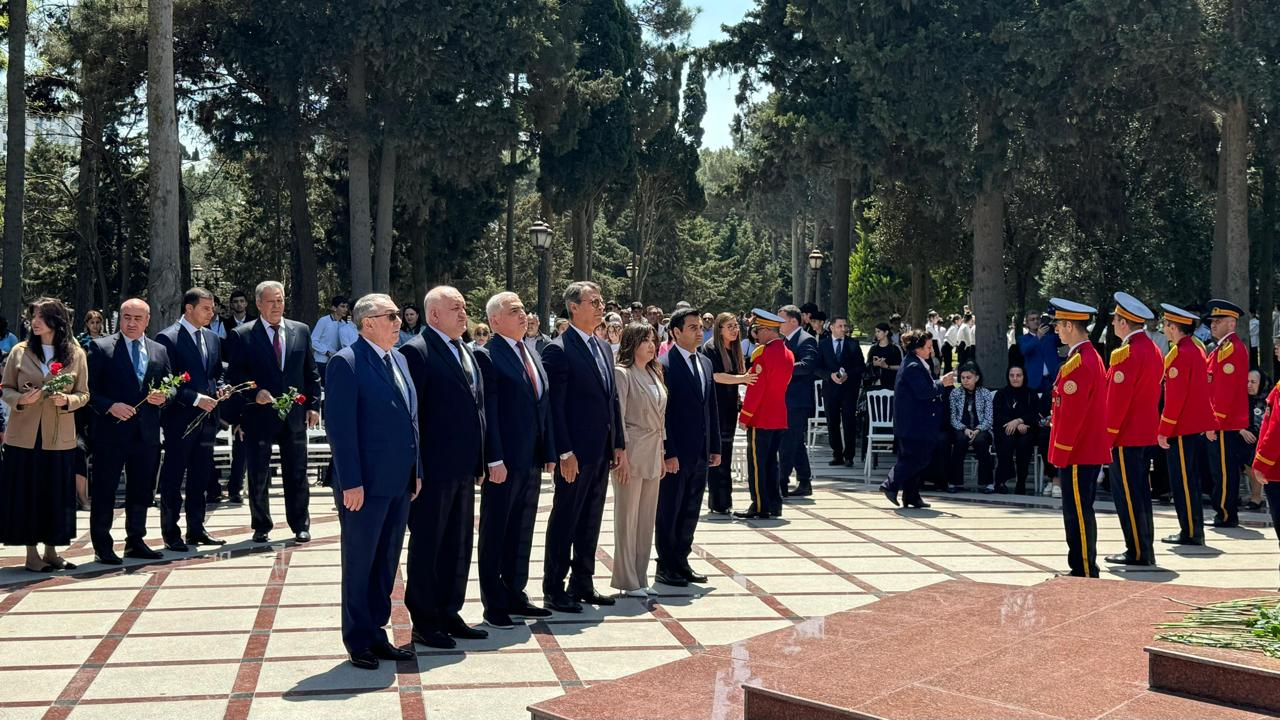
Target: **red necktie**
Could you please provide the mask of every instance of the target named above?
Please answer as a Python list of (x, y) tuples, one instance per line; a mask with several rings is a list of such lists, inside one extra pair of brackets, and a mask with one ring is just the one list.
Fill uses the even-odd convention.
[(540, 396), (536, 372), (527, 351), (522, 342), (517, 342), (527, 375), (535, 392), (535, 397)]
[(283, 360), (282, 353), (282, 345), (279, 325), (272, 325), (273, 335), (273, 349), (278, 365), (282, 365)]

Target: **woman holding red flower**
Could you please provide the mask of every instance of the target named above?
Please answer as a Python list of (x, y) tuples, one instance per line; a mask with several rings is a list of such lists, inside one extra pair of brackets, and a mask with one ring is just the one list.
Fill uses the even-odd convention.
[[(9, 424), (3, 441), (3, 462), (0, 468), (0, 541), (7, 545), (23, 545), (27, 547), (26, 568), (34, 572), (47, 572), (75, 567), (57, 554), (56, 546), (70, 544), (75, 536), (76, 489), (74, 477), (75, 421), (69, 416), (88, 402), (86, 355), (70, 332), (69, 314), (58, 299), (42, 298), (31, 303), (31, 330), (27, 339), (17, 344), (8, 356), (0, 381), (4, 400), (11, 408)], [(37, 544), (45, 545), (43, 555), (38, 552)]]

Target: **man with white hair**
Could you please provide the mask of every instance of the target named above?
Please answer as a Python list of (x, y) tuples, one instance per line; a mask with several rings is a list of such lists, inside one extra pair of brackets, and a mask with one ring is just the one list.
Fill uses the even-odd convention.
[[(306, 476), (307, 450), (306, 430), (319, 422), (318, 406), (320, 382), (312, 352), (311, 331), (306, 324), (284, 318), (285, 300), (283, 284), (269, 280), (258, 284), (254, 293), (259, 315), (258, 321), (237, 326), (230, 335), (235, 338), (226, 375), (228, 384), (233, 386), (250, 381), (256, 382), (257, 394), (234, 394), (224, 403), (234, 424), (244, 431), (248, 465), (248, 490), (255, 543), (267, 543), (273, 524), (269, 506), (272, 446), (279, 445), (286, 518), (297, 542), (309, 542), (309, 488)], [(291, 403), (286, 400), (289, 391), (295, 393)]]
[(526, 618), (548, 618), (552, 612), (532, 605), (525, 590), (529, 573), (529, 566), (542, 472), (552, 472), (556, 458), (551, 426), (547, 375), (537, 354), (528, 350), (521, 340), (526, 326), (526, 311), (518, 295), (505, 291), (490, 298), (485, 309), (494, 338), (474, 354), (485, 384), (485, 413), (486, 419), (485, 456), (489, 481), (482, 485), (478, 551), (480, 588), (485, 624), (499, 629), (513, 627), (512, 616)]
[(459, 340), (469, 323), (465, 299), (456, 288), (440, 285), (427, 293), (423, 308), (428, 328), (401, 346), (420, 402), (419, 429), (423, 471), (423, 491), (411, 510), (405, 603), (413, 622), (412, 640), (430, 647), (446, 649), (456, 647), (455, 639), (484, 639), (488, 632), (467, 626), (459, 614), (465, 598), (473, 546), (474, 486), (484, 479), (485, 387), (472, 350)]
[(399, 337), (400, 312), (389, 296), (371, 294), (358, 299), (353, 310), (353, 325), (359, 328), (360, 340), (328, 357), (326, 388), (329, 419), (326, 428), (334, 459), (334, 491), (341, 529), (342, 605), (342, 636), (355, 668), (378, 669), (380, 659), (396, 661), (413, 660), (413, 651), (392, 646), (384, 627), (390, 621), (392, 592), (410, 506), (422, 484), (422, 462), (418, 451), (417, 398), (404, 358), (393, 349)]

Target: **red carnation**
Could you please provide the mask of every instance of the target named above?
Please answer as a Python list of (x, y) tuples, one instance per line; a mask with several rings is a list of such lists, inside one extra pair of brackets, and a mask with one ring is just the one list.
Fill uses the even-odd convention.
[(306, 396), (302, 394), (298, 394), (295, 398), (295, 402), (298, 404), (302, 404), (306, 402)]
[(64, 367), (62, 363), (54, 361), (56, 362), (51, 363), (49, 367), (50, 373), (55, 375), (59, 373)]
[(184, 372), (181, 377), (183, 382), (189, 382), (191, 378), (189, 372)]

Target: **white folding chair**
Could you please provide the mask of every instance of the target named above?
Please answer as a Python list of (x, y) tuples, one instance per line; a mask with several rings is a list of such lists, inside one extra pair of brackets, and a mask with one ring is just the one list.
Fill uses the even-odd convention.
[(864, 459), (864, 480), (870, 482), (874, 454), (894, 454), (894, 436), (893, 432), (894, 416), (894, 394), (892, 390), (877, 390), (866, 393), (868, 421), (868, 433), (865, 446)]
[(827, 435), (826, 427), (825, 406), (820, 383), (815, 383), (814, 390), (816, 400), (815, 407), (815, 414), (807, 420), (806, 437), (806, 445), (813, 448), (817, 443), (817, 438), (818, 434)]

